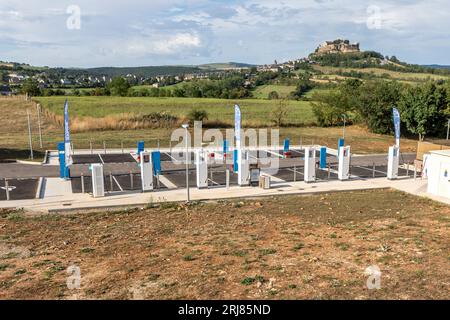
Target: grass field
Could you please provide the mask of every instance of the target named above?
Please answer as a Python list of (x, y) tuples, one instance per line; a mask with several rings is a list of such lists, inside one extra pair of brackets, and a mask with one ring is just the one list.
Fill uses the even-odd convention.
[[(237, 103), (241, 106), (243, 125), (256, 126), (267, 126), (271, 125), (270, 114), (271, 110), (276, 106), (277, 101), (267, 101), (255, 99), (235, 100), (199, 98), (171, 98), (135, 97), (69, 97), (70, 112), (72, 117), (75, 117), (81, 120), (88, 117), (99, 118), (111, 115), (132, 114), (148, 114), (154, 112), (166, 112), (183, 119), (194, 108), (208, 110), (208, 121), (219, 122), (229, 125), (234, 125), (234, 104)], [(310, 103), (306, 101), (287, 101), (287, 107), (289, 114), (287, 122), (293, 125), (304, 125), (313, 124), (315, 121)], [(62, 116), (65, 97), (40, 97), (35, 99), (54, 114)]]
[(296, 86), (278, 85), (263, 85), (255, 88), (253, 92), (253, 97), (259, 99), (267, 99), (270, 92), (274, 91), (277, 92), (280, 98), (287, 98), (291, 92), (293, 92), (296, 88)]
[[(168, 203), (140, 210), (26, 217), (19, 212), (4, 211), (0, 213), (1, 236), (0, 241), (0, 299), (448, 299), (448, 287), (450, 282), (449, 255), (450, 207), (391, 190), (378, 190), (303, 196), (293, 196), (200, 203), (195, 203), (189, 206)], [(66, 285), (66, 269), (73, 264), (80, 268), (81, 285), (79, 290), (69, 290)], [(366, 268), (375, 265), (381, 270), (381, 289), (368, 290)]]

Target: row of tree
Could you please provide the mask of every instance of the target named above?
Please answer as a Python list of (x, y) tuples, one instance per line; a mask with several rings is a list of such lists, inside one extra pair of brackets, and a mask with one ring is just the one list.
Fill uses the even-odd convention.
[(318, 122), (322, 126), (340, 125), (343, 120), (344, 114), (351, 122), (364, 123), (373, 133), (389, 134), (393, 133), (394, 129), (392, 118), (392, 108), (397, 107), (401, 114), (403, 125), (410, 134), (417, 135), (421, 141), (426, 135), (439, 136), (444, 134), (447, 120), (450, 116), (450, 83), (430, 81), (416, 86), (406, 85), (393, 81), (371, 81), (363, 82), (359, 80), (354, 79), (343, 82), (336, 90), (313, 94), (313, 110)]

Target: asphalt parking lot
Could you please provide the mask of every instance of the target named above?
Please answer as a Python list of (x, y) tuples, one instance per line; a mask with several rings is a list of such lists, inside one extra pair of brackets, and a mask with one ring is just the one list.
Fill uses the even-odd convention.
[[(32, 199), (36, 198), (37, 188), (38, 190), (39, 179), (35, 178), (29, 179), (8, 179), (9, 199), (12, 200), (19, 200)], [(0, 201), (7, 200), (7, 196), (6, 192), (5, 181), (3, 178), (0, 182)]]

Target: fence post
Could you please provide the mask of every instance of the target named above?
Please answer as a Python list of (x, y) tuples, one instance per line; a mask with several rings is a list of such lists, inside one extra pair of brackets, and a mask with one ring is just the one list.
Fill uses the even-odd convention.
[(82, 193), (85, 193), (84, 177), (84, 176), (83, 172), (82, 174), (81, 172), (81, 185)]
[(124, 153), (123, 140), (121, 140), (121, 147), (122, 155)]
[(93, 150), (92, 139), (90, 139), (89, 143), (90, 147), (90, 151), (91, 155), (93, 154)]
[(373, 162), (372, 173), (372, 177), (375, 178), (375, 162)]
[(230, 179), (230, 171), (227, 167), (226, 172), (226, 187), (227, 191), (229, 189)]
[(331, 166), (332, 165), (328, 164), (328, 170), (327, 179), (330, 180), (331, 174)]
[(110, 173), (110, 190), (112, 193), (113, 189), (113, 177), (111, 171)]
[(10, 199), (9, 188), (9, 184), (7, 179), (5, 177), (5, 186), (6, 196), (6, 200), (9, 201)]
[(130, 182), (131, 190), (134, 190), (134, 183), (133, 174), (130, 170)]
[(296, 167), (294, 164), (294, 182), (296, 182)]
[(106, 143), (104, 140), (103, 142), (104, 154), (106, 154)]

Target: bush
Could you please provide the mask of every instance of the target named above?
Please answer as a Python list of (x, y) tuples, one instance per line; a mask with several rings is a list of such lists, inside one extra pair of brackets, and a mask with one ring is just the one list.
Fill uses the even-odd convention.
[(189, 112), (187, 116), (190, 122), (192, 123), (195, 121), (203, 121), (208, 119), (208, 114), (206, 110), (198, 109), (193, 108), (190, 112)]

